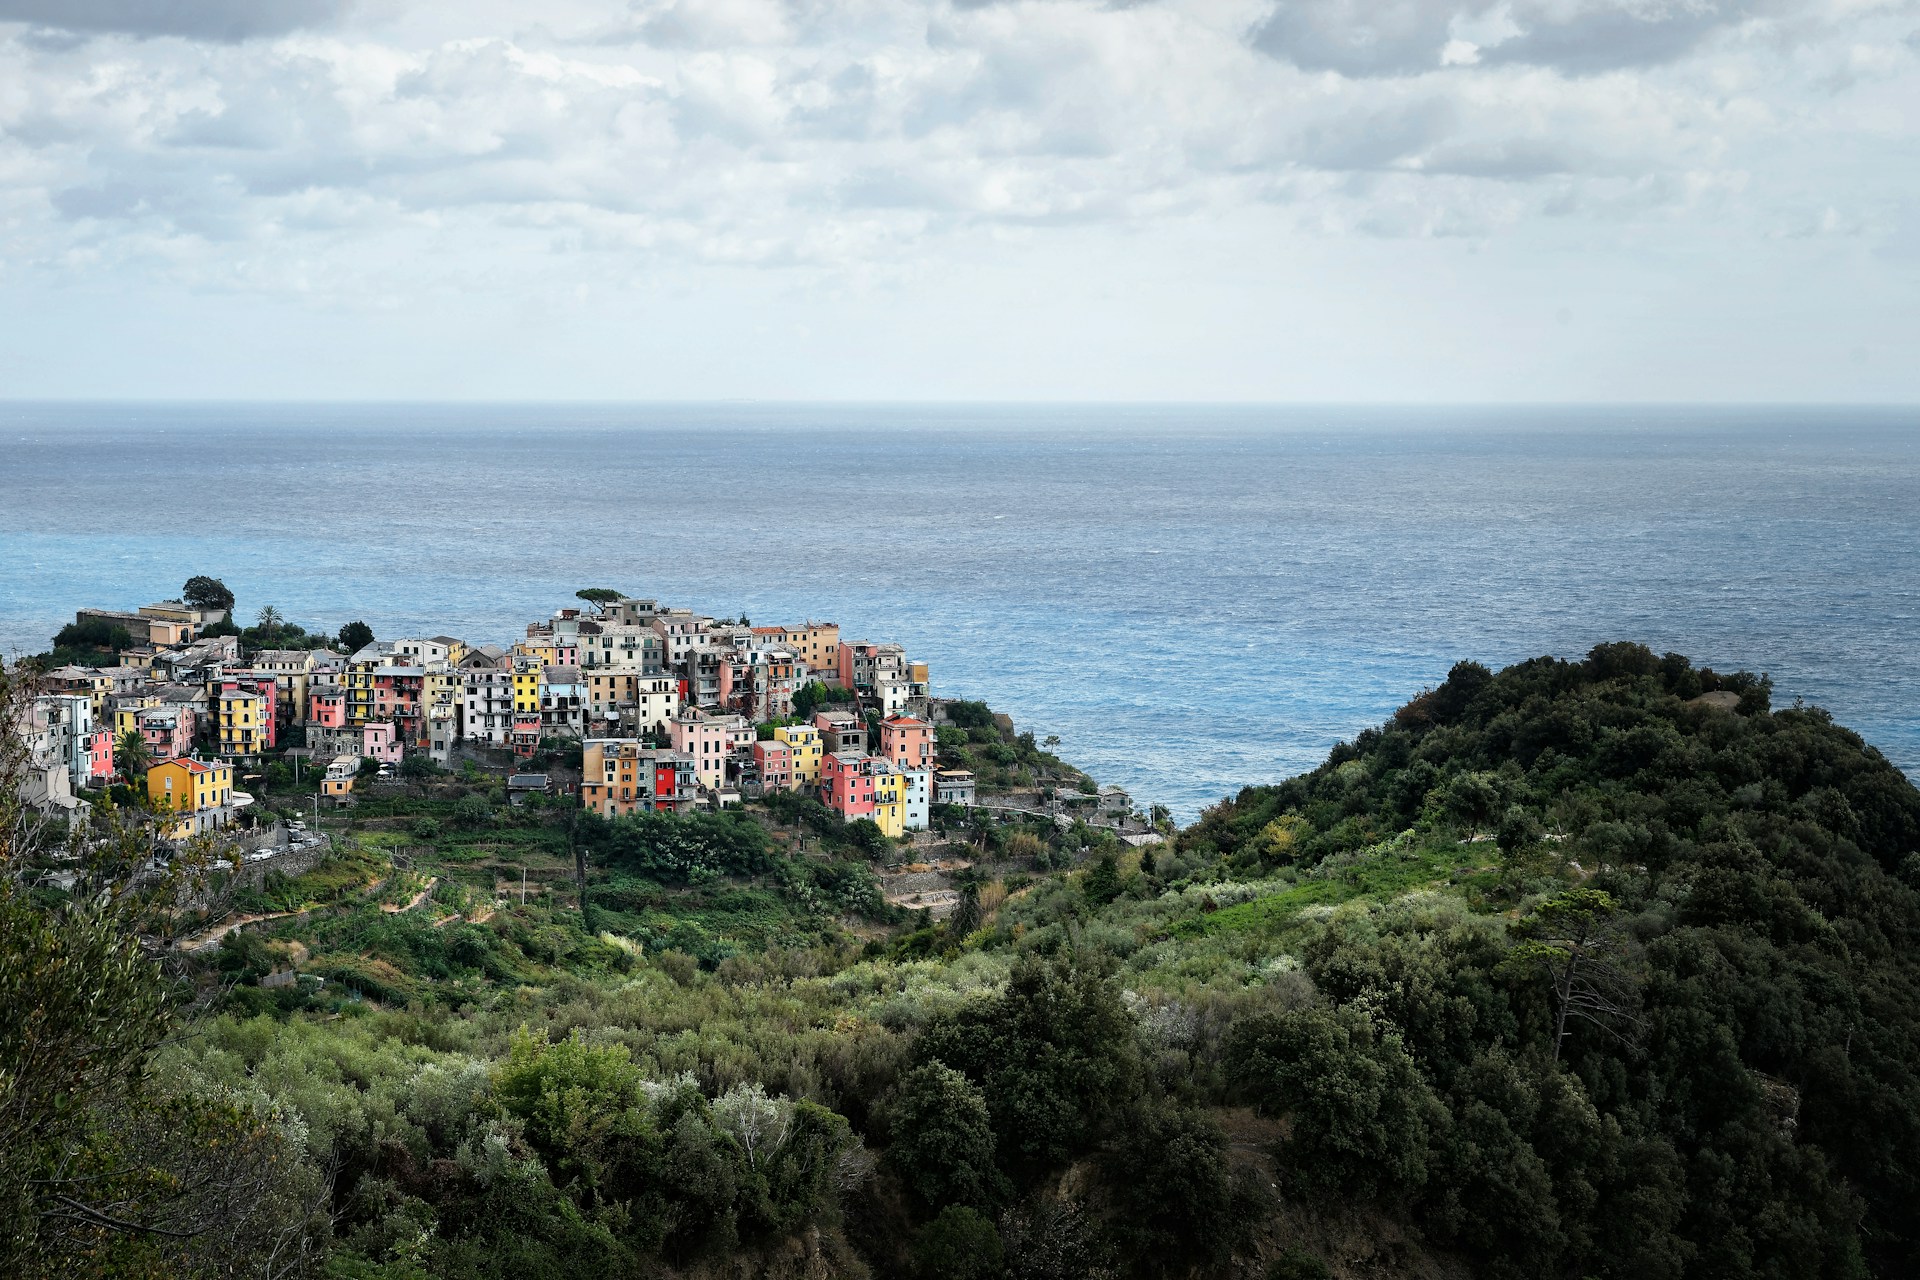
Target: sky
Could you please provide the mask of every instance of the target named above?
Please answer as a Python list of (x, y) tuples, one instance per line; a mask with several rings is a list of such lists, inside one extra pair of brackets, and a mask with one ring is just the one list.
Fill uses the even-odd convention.
[(0, 0), (0, 398), (1911, 402), (1920, 390), (1920, 0), (542, 0)]

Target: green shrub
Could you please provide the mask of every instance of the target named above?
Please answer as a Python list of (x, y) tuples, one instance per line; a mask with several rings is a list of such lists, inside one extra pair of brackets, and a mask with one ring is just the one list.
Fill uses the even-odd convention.
[(992, 1280), (1001, 1275), (1004, 1267), (1003, 1247), (999, 1235), (992, 1222), (976, 1210), (963, 1206), (949, 1206), (916, 1234), (913, 1251), (916, 1274), (923, 1280)]

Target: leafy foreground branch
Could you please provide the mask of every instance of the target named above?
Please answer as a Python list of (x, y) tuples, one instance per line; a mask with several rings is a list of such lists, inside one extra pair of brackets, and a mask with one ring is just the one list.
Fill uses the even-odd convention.
[[(245, 1274), (271, 1278), (297, 1276), (319, 1264), (327, 1233), (330, 1185), (306, 1157), (297, 1124), (270, 1107), (215, 1091), (181, 1090), (149, 1070), (155, 1053), (174, 1029), (184, 995), (143, 943), (168, 915), (189, 858), (165, 873), (153, 873), (150, 826), (132, 815), (80, 816), (64, 849), (47, 849), (44, 828), (20, 807), (18, 784), (25, 754), (11, 734), (0, 746), (0, 1068), (0, 1274), (11, 1276)], [(56, 902), (31, 902), (22, 881), (51, 852), (77, 876), (76, 892)], [(0, 670), (0, 724), (12, 724), (32, 689), (16, 672)]]

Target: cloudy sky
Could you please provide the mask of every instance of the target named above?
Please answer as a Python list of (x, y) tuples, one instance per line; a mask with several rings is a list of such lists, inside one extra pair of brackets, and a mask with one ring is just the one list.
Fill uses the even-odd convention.
[(542, 0), (0, 0), (0, 397), (863, 398), (1349, 400), (1916, 400), (1920, 376), (1920, 0)]

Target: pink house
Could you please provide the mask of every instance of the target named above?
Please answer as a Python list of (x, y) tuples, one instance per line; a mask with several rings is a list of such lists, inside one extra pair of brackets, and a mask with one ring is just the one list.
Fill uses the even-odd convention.
[(347, 724), (347, 696), (344, 689), (326, 688), (311, 691), (308, 700), (309, 711), (308, 722), (314, 726), (326, 728), (342, 728)]
[(882, 754), (901, 767), (918, 770), (931, 770), (934, 763), (934, 730), (930, 723), (912, 716), (895, 716), (883, 721), (881, 728)]
[(536, 754), (542, 737), (542, 724), (540, 712), (536, 709), (529, 711), (517, 710), (513, 713), (509, 737), (510, 744), (517, 757), (530, 758)]
[(88, 780), (90, 785), (104, 784), (112, 779), (114, 772), (114, 736), (109, 729), (103, 727), (94, 730), (87, 737), (85, 746), (88, 763)]
[(692, 760), (696, 777), (702, 787), (718, 788), (725, 783), (727, 759), (736, 748), (745, 749), (754, 744), (756, 735), (752, 725), (740, 716), (712, 716), (695, 709), (688, 709), (668, 722), (672, 749)]
[(823, 802), (846, 821), (872, 817), (875, 810), (875, 791), (873, 778), (865, 769), (863, 756), (848, 751), (828, 755), (824, 758), (820, 785)]
[(793, 789), (795, 783), (792, 764), (792, 750), (788, 744), (777, 740), (755, 741), (753, 752), (758, 775), (764, 789), (768, 791)]
[(424, 667), (378, 667), (373, 671), (374, 715), (393, 721), (403, 744), (411, 746), (423, 744)]
[(137, 716), (139, 732), (147, 745), (150, 758), (157, 760), (182, 758), (191, 755), (197, 719), (191, 708), (180, 703), (140, 709)]
[(389, 722), (366, 723), (362, 728), (363, 742), (362, 756), (370, 757), (383, 764), (396, 764), (402, 759), (403, 747), (396, 735), (395, 726)]

